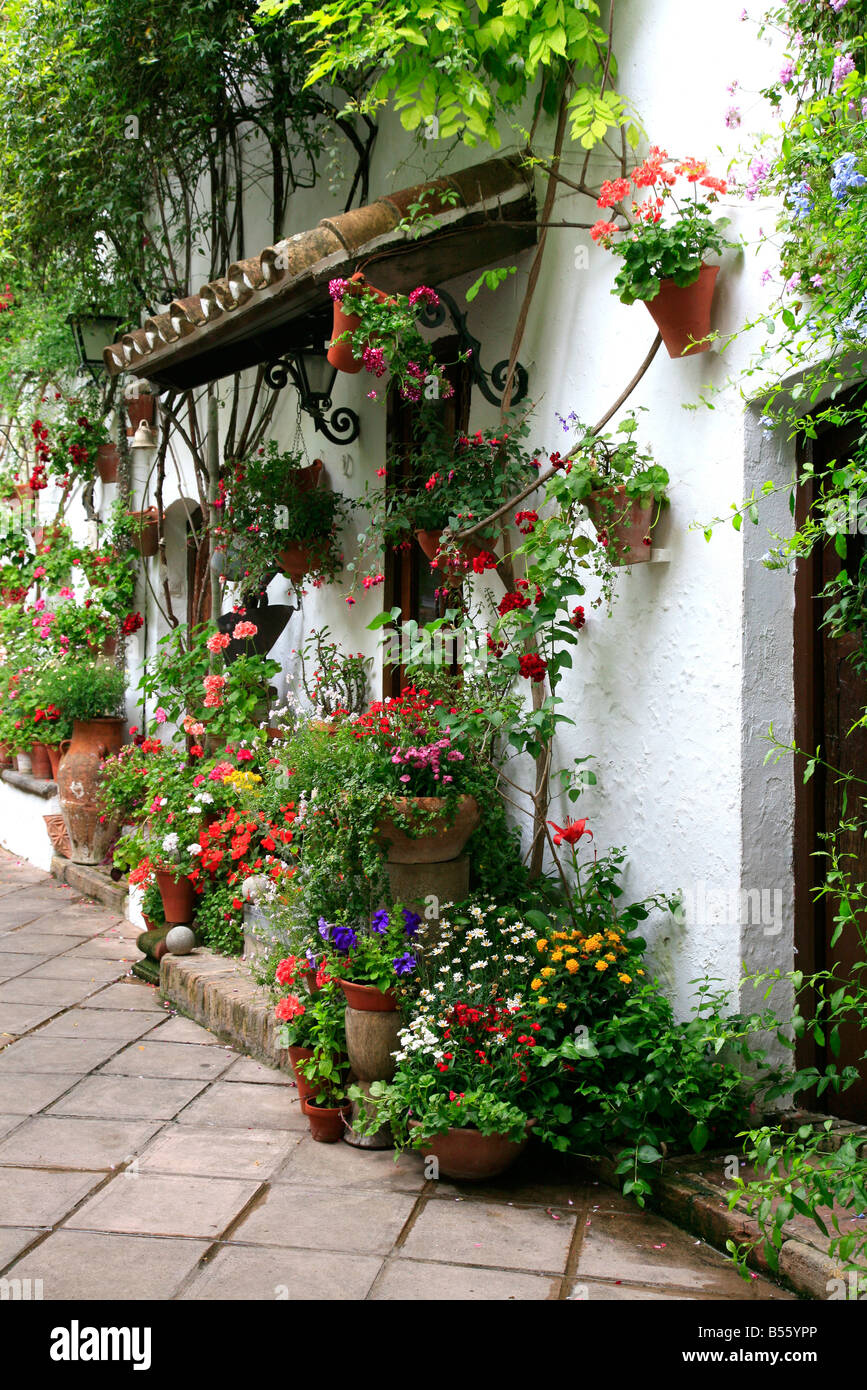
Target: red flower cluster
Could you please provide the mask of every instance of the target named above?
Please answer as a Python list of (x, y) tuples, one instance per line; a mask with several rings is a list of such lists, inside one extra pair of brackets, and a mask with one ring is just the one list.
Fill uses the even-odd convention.
[(140, 612), (135, 612), (127, 615), (124, 619), (122, 625), (122, 631), (123, 635), (131, 635), (140, 629), (143, 625), (143, 618)]
[(585, 624), (586, 620), (584, 606), (578, 605), (573, 610), (570, 619), (570, 624), (576, 631), (580, 631)]
[(517, 609), (524, 609), (530, 607), (530, 599), (524, 594), (517, 592), (507, 592), (501, 600), (498, 606), (498, 612), (501, 617)]
[(447, 1016), (447, 1024), (442, 1037), (450, 1049), (443, 1052), (443, 1060), (437, 1063), (437, 1070), (470, 1079), (472, 1069), (478, 1066), (494, 1069), (506, 1065), (508, 1074), (516, 1072), (521, 1082), (527, 1081), (527, 1064), (537, 1044), (534, 1034), (540, 1031), (540, 1026), (529, 1014), (508, 1008), (503, 999), (497, 998), (484, 1008), (457, 1002)]
[(523, 655), (519, 661), (519, 668), (521, 676), (537, 683), (544, 680), (547, 670), (547, 663), (535, 653)]
[[(281, 808), (284, 823), (280, 825), (268, 819), (263, 812), (257, 812), (248, 820), (244, 820), (233, 807), (223, 818), (202, 827), (197, 838), (202, 851), (197, 866), (187, 875), (198, 893), (204, 892), (204, 876), (208, 875), (213, 880), (219, 873), (225, 876), (226, 885), (231, 888), (254, 873), (267, 873), (274, 881), (295, 872), (274, 855), (279, 845), (287, 846), (293, 842), (293, 831), (289, 828), (295, 820), (294, 806), (289, 804)], [(239, 912), (243, 907), (242, 900), (235, 898), (232, 907)]]
[(514, 519), (516, 527), (522, 534), (527, 535), (532, 534), (539, 519), (538, 514), (535, 510), (523, 510), (516, 513)]
[(480, 555), (473, 558), (472, 565), (473, 570), (478, 574), (482, 574), (489, 570), (495, 570), (498, 563), (497, 557), (492, 553), (488, 551), (482, 551)]

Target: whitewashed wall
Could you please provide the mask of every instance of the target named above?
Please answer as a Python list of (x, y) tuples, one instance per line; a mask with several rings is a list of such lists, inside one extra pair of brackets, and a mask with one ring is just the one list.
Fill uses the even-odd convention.
[[(791, 726), (791, 576), (768, 576), (757, 563), (765, 544), (721, 528), (710, 545), (692, 525), (723, 514), (772, 468), (784, 475), (792, 460), (783, 452), (769, 453), (754, 411), (745, 434), (745, 406), (735, 382), (754, 345), (740, 338), (728, 348), (674, 362), (661, 350), (628, 405), (644, 408), (642, 437), (672, 476), (671, 505), (657, 536), (670, 561), (643, 565), (624, 575), (612, 618), (583, 599), (588, 615), (566, 691), (575, 729), (561, 739), (560, 762), (593, 753), (599, 784), (578, 803), (594, 831), (597, 850), (623, 844), (629, 851), (628, 890), (637, 896), (660, 890), (684, 892), (684, 917), (656, 920), (651, 929), (655, 965), (682, 1011), (693, 978), (707, 970), (734, 989), (745, 952), (753, 963), (791, 964), (791, 768), (763, 769), (763, 734), (772, 718), (784, 737)], [(774, 54), (740, 18), (743, 0), (717, 0), (710, 15), (689, 0), (655, 0), (654, 4), (621, 7), (618, 22), (619, 87), (630, 99), (649, 139), (674, 155), (705, 157), (718, 175), (744, 170), (737, 154), (765, 113), (754, 93), (767, 80)], [(529, 371), (538, 445), (562, 449), (565, 437), (555, 417), (575, 410), (586, 423), (595, 422), (619, 394), (649, 349), (656, 331), (644, 306), (624, 307), (610, 292), (618, 264), (579, 230), (552, 230), (521, 356)], [(367, 376), (337, 379), (336, 402), (352, 406), (362, 418), (361, 438), (349, 447), (330, 445), (302, 415), (299, 425), (311, 457), (322, 456), (332, 485), (356, 497), (384, 460), (385, 407), (367, 401)], [(726, 254), (715, 300), (715, 326), (728, 333), (757, 312), (770, 292), (759, 280), (770, 254), (757, 244), (773, 222), (773, 208), (723, 200), (748, 249)], [(364, 629), (381, 605), (381, 588), (348, 608), (343, 588), (311, 589), (275, 649), (291, 686), (298, 670), (292, 654), (313, 627), (327, 624), (345, 647), (375, 654), (378, 638)], [(476, 161), (481, 152), (411, 141), (397, 128), (384, 128), (372, 160), (370, 197)], [(481, 339), (486, 367), (507, 355), (532, 253), (523, 253), (514, 276), (494, 296), (484, 291), (470, 308), (470, 328)], [(302, 230), (343, 207), (343, 189), (320, 186), (293, 198), (287, 231)], [(743, 888), (769, 891), (769, 922), (741, 923), (729, 904)], [(272, 431), (284, 447), (295, 443), (299, 427), (295, 393), (284, 391)], [(554, 218), (591, 224), (600, 215), (592, 201), (563, 189)], [(248, 254), (272, 240), (266, 208), (247, 208)], [(165, 502), (196, 494), (182, 464), (180, 479), (168, 470)], [(497, 411), (476, 395), (472, 428), (497, 423)], [(591, 159), (591, 182), (619, 172), (604, 151)], [(149, 604), (147, 650), (152, 652), (162, 626)], [(744, 113), (741, 129), (727, 129), (723, 115), (734, 104)], [(143, 657), (146, 638), (141, 633), (128, 645), (132, 667)], [(563, 171), (577, 173), (584, 157), (576, 148), (566, 154)], [(459, 302), (474, 275), (448, 285)], [(271, 602), (285, 601), (287, 584), (273, 581)], [(154, 588), (161, 588), (156, 561), (149, 561)], [(693, 409), (705, 393), (715, 407)], [(736, 78), (743, 90), (731, 96), (726, 89)], [(355, 551), (351, 531), (346, 538), (347, 557)], [(568, 814), (558, 803), (552, 818)]]

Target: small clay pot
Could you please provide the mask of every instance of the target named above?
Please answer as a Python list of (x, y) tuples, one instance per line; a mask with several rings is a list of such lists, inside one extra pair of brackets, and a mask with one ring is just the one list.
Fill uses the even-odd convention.
[(317, 1142), (336, 1143), (342, 1138), (350, 1112), (348, 1106), (334, 1107), (324, 1107), (315, 1105), (309, 1098), (302, 1102), (304, 1112), (308, 1119), (312, 1139)]
[(436, 818), (423, 835), (411, 837), (389, 817), (384, 817), (377, 825), (377, 840), (387, 846), (387, 860), (391, 863), (435, 863), (449, 861), (459, 856), (479, 822), (480, 816), (478, 804), (473, 796), (465, 795), (460, 797), (456, 815), (450, 824), (445, 819), (446, 800), (433, 797), (395, 797), (392, 802), (398, 812), (412, 819), (414, 812), (432, 813)]
[(192, 884), (189, 879), (182, 875), (177, 875), (165, 870), (156, 870), (156, 878), (162, 901), (166, 924), (171, 925), (188, 925), (193, 919), (194, 892)]
[(650, 561), (653, 547), (648, 543), (658, 504), (652, 500), (643, 504), (639, 499), (628, 499), (623, 485), (594, 491), (586, 500), (587, 511), (601, 541), (605, 542), (612, 564), (619, 567)]
[[(414, 533), (420, 547), (427, 558), (432, 564), (436, 560), (437, 568), (443, 571), (449, 571), (453, 568), (446, 563), (445, 557), (441, 556), (437, 559), (443, 529), (435, 530), (419, 530)], [(470, 541), (466, 541), (459, 546), (459, 554), (470, 569), (473, 561), (483, 554), (483, 548)]]
[(300, 1068), (299, 1063), (310, 1060), (313, 1056), (313, 1050), (304, 1047), (290, 1046), (287, 1050), (290, 1062), (295, 1076), (299, 1097), (302, 1102), (316, 1094), (316, 1090)]
[(98, 446), (96, 457), (96, 466), (101, 481), (104, 485), (116, 483), (118, 474), (119, 460), (119, 453), (116, 445), (111, 442)]
[[(327, 350), (327, 361), (343, 373), (358, 374), (363, 368), (362, 358), (353, 356), (352, 344), (348, 339), (338, 343), (333, 341), (346, 331), (354, 334), (360, 323), (359, 315), (346, 311), (344, 306), (346, 302), (352, 303), (352, 295), (345, 301), (335, 301), (333, 308), (332, 344)], [(351, 283), (364, 287), (368, 293), (373, 295), (382, 303), (390, 297), (384, 292), (367, 283), (362, 272), (357, 272), (350, 277)]]
[(719, 266), (703, 265), (695, 281), (685, 286), (679, 286), (672, 280), (663, 280), (655, 298), (646, 302), (646, 306), (657, 326), (670, 357), (677, 358), (709, 350), (711, 343), (701, 341), (711, 332), (711, 308)]
[(52, 765), (47, 747), (42, 742), (35, 742), (31, 747), (31, 759), (32, 775), (36, 778), (43, 780), (52, 780)]
[(126, 399), (125, 404), (130, 425), (126, 434), (133, 436), (139, 424), (143, 421), (148, 424), (152, 424), (154, 416), (155, 403), (153, 395), (146, 393), (141, 393)]
[(337, 982), (343, 991), (349, 1006), (353, 1009), (365, 1012), (394, 1012), (397, 1008), (397, 999), (395, 990), (383, 991), (376, 987), (338, 978)]
[(158, 512), (154, 506), (144, 511), (130, 513), (134, 523), (133, 534), (131, 540), (132, 547), (143, 557), (151, 557), (157, 555), (159, 534), (158, 529)]
[(314, 572), (321, 566), (327, 546), (327, 541), (305, 543), (291, 542), (277, 555), (277, 562), (285, 574), (298, 584), (309, 574)]
[(49, 760), (51, 769), (51, 778), (56, 781), (63, 750), (60, 745), (45, 745)]

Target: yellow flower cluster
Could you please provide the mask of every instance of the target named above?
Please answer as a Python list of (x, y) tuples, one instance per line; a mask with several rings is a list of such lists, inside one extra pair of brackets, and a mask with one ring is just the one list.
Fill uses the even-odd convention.
[(259, 775), (239, 769), (236, 769), (227, 775), (224, 780), (229, 783), (237, 790), (244, 792), (253, 792), (256, 788), (256, 784), (261, 783), (262, 779)]
[[(540, 964), (539, 974), (531, 981), (531, 988), (537, 997), (537, 1002), (541, 1007), (549, 1003), (549, 997), (541, 991), (559, 976), (566, 979), (576, 976), (585, 961), (599, 974), (603, 975), (617, 963), (618, 957), (628, 952), (620, 931), (612, 927), (587, 936), (578, 930), (566, 931), (554, 931), (547, 937), (540, 937), (536, 942), (537, 954), (545, 958), (544, 966)], [(632, 976), (621, 969), (616, 978), (624, 985), (632, 984)], [(556, 1009), (562, 1013), (569, 1007), (565, 1002), (556, 1002)]]

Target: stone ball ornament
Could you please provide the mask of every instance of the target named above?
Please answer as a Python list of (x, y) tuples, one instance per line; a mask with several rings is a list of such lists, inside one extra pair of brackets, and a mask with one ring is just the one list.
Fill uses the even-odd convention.
[(171, 954), (180, 955), (189, 954), (196, 946), (196, 937), (194, 931), (187, 925), (176, 925), (169, 930), (165, 939), (166, 950)]

